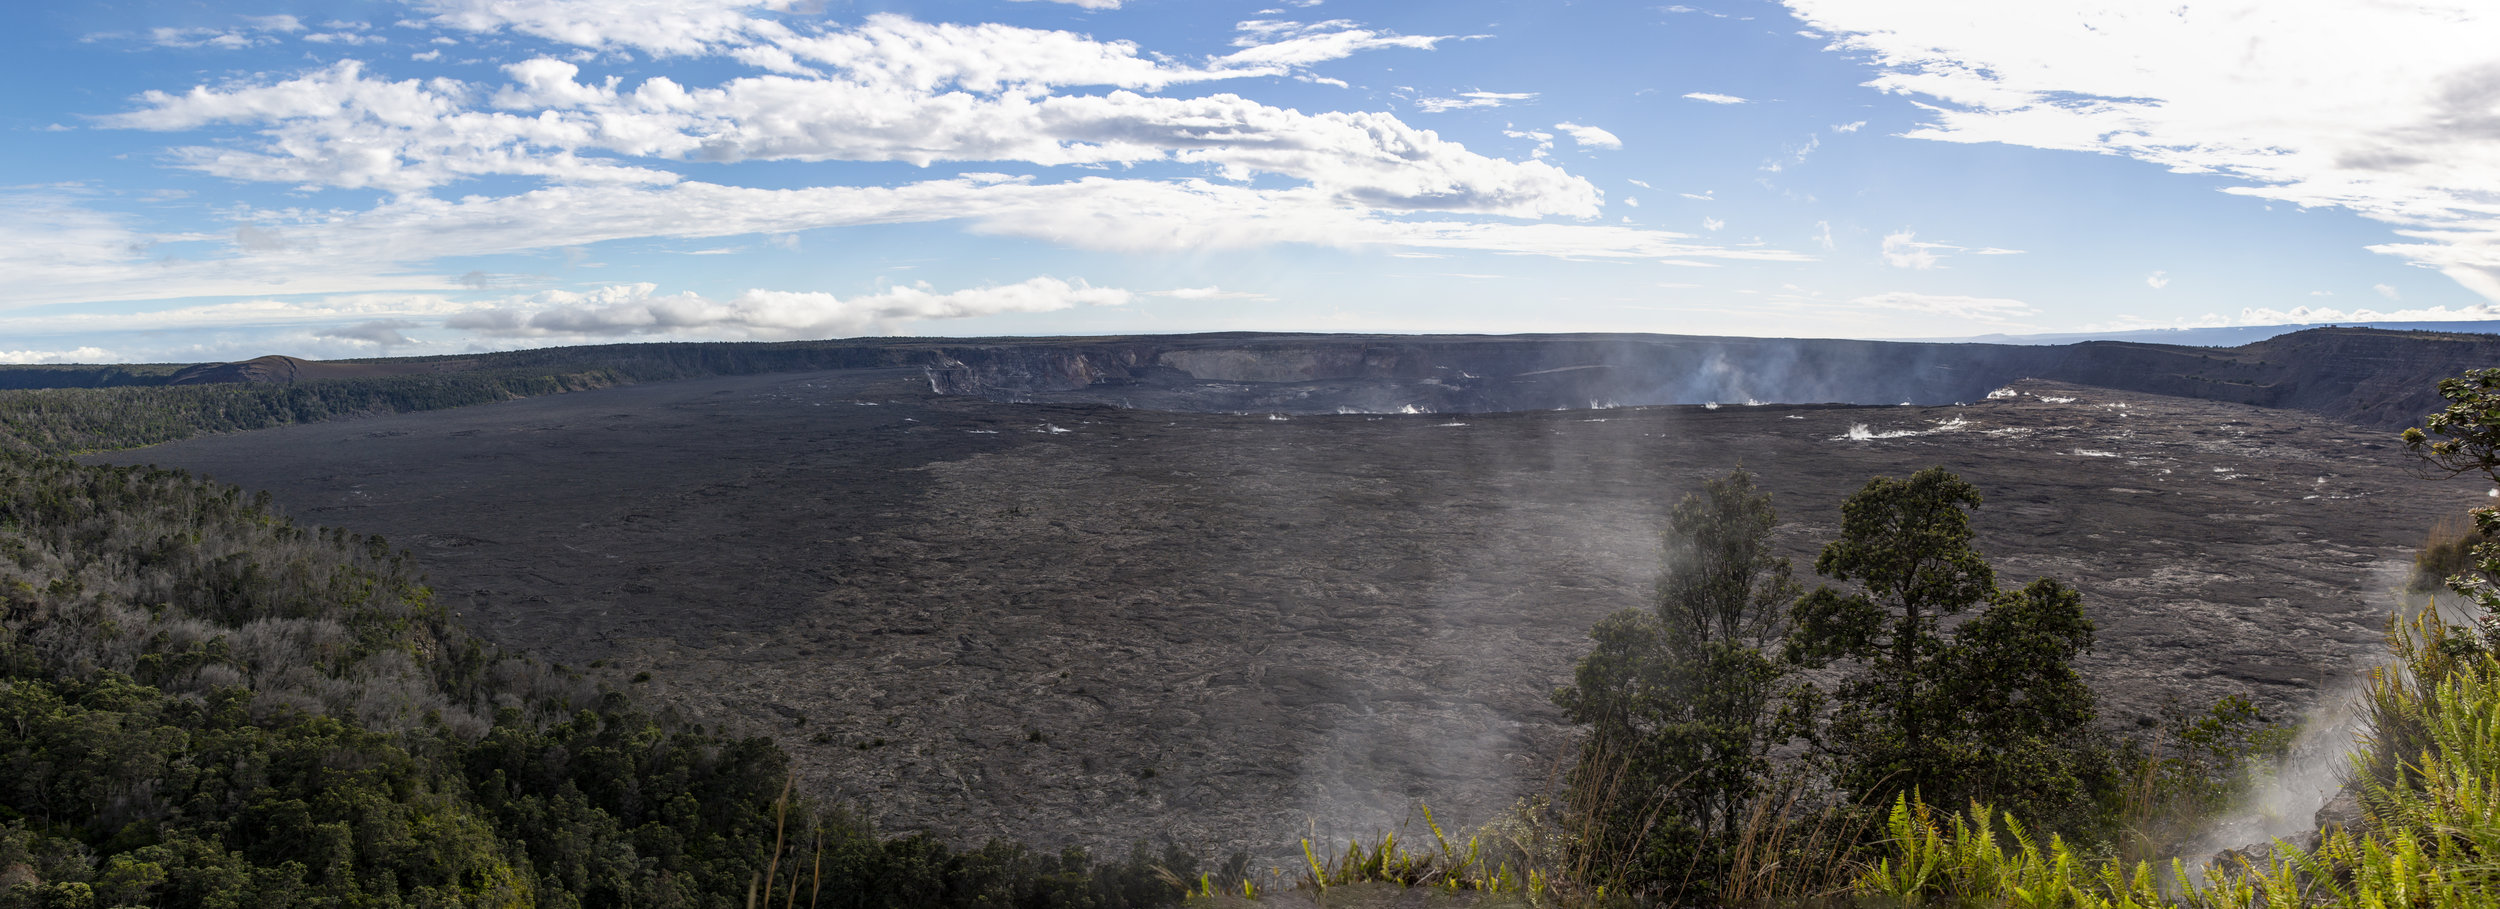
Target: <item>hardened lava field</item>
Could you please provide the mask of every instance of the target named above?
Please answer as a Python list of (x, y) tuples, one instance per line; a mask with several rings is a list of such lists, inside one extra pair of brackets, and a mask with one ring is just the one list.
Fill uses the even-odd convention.
[(494, 641), (578, 668), (603, 659), (614, 684), (643, 688), (701, 721), (778, 737), (819, 794), (857, 804), (889, 828), (1123, 848), (1137, 837), (1171, 837), (1205, 851), (1285, 849), (1313, 828), (1347, 834), (1397, 824), (1422, 799), (1446, 822), (1480, 822), (1549, 780), (1567, 739), (1548, 700), (1600, 616), (1645, 602), (1665, 509), (1704, 478), (1743, 464), (1777, 497), (1781, 539), (1810, 583), (1813, 551), (1835, 533), (1840, 502), (1870, 477), (1945, 465), (1986, 493), (1974, 525), (2005, 587), (2052, 575), (2081, 589), (2101, 643), (2083, 665), (2104, 693), (2104, 721), (2125, 726), (2174, 697), (2198, 706), (2240, 692), (2287, 716), (2332, 698), (2379, 657), (2382, 627), (2426, 526), (2484, 500), (2479, 484), (2425, 477), (2388, 434), (2284, 411), (2026, 382), (2003, 397), (1951, 407), (1668, 407), (1462, 415), (1227, 416), (936, 396), (918, 371), (846, 371), (693, 380), (206, 438), (103, 457), (192, 469), (271, 494), (298, 518), (384, 536), (416, 553), (446, 603)]

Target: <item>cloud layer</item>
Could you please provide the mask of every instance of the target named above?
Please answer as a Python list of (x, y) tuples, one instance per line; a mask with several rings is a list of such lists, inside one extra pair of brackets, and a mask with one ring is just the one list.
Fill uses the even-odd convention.
[[(413, 0), (404, 28), (436, 29), (433, 48), (508, 54), (494, 69), (414, 79), (352, 52), (311, 68), (145, 92), (92, 125), (172, 136), (164, 161), (205, 176), (291, 191), (315, 204), (223, 209), (231, 230), (166, 236), (59, 196), (0, 229), (0, 264), (19, 265), (26, 292), (4, 305), (161, 298), (457, 289), (447, 260), (642, 239), (709, 238), (884, 224), (952, 222), (971, 232), (1112, 252), (1170, 252), (1297, 244), (1347, 248), (1408, 247), (1599, 259), (1805, 259), (1785, 250), (1719, 245), (1674, 232), (1598, 224), (1605, 193), (1550, 159), (1551, 133), (1523, 160), (1487, 154), (1380, 110), (1305, 110), (1208, 89), (1218, 83), (1285, 77), (1329, 83), (1312, 69), (1359, 54), (1428, 52), (1456, 36), (1395, 34), (1347, 19), (1238, 21), (1228, 46), (1208, 55), (1173, 54), (1066, 30), (924, 21), (884, 12), (839, 24), (800, 0)], [(1418, 103), (1427, 113), (1534, 101), (1536, 93), (1471, 91)], [(1602, 126), (1566, 121), (1555, 128), (1583, 150), (1619, 150), (1624, 141)], [(235, 32), (252, 42), (311, 39), (303, 22), (272, 19)], [(734, 166), (755, 161), (782, 167), (770, 185), (743, 185)], [(1074, 5), (1108, 11), (1119, 3), (1091, 0)]]
[(610, 286), (587, 292), (549, 291), (500, 305), (457, 314), (445, 320), (445, 327), (492, 337), (577, 341), (648, 335), (754, 340), (782, 340), (890, 333), (898, 322), (1013, 313), (1047, 312), (1079, 306), (1120, 305), (1134, 299), (1129, 291), (1040, 276), (1020, 283), (938, 293), (925, 282), (842, 299), (830, 293), (750, 290), (721, 301), (690, 293), (662, 294), (650, 282)]
[(2500, 301), (2500, 163), (2499, 20), (2482, 0), (2407, 0), (2362, 4), (2299, 4), (2246, 0), (2183, 4), (2161, 0), (2046, 0), (2037, 3), (1980, 5), (1929, 0), (1784, 0), (1798, 18), (1881, 70), (1870, 86), (1921, 101), (1931, 118), (1908, 137), (1951, 142), (1990, 142), (2126, 156), (2187, 173), (2221, 174), (2242, 182), (2226, 191), (2311, 207), (2334, 205), (2396, 226), (2409, 241), (2370, 247), (2437, 269), (2488, 299)]

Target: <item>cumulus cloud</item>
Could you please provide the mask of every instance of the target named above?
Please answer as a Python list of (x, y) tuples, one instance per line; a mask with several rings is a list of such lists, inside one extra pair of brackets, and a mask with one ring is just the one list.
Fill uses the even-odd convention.
[(1916, 241), (1914, 232), (1906, 230), (1886, 235), (1882, 241), (1881, 255), (1887, 263), (1894, 267), (1921, 270), (1936, 268), (1942, 259), (1936, 255), (1935, 250), (1957, 250), (1961, 248), (1950, 244)]
[[(888, 39), (946, 43), (958, 51), (938, 58), (988, 61), (984, 66), (909, 63), (896, 56), (818, 46), (804, 52), (865, 80), (754, 76), (696, 89), (656, 76), (628, 89), (613, 79), (587, 84), (571, 62), (539, 57), (504, 67), (512, 82), (492, 94), (493, 112), (463, 107), (476, 88), (449, 79), (380, 81), (353, 61), (280, 82), (146, 93), (140, 108), (102, 121), (111, 126), (164, 131), (236, 122), (265, 127), (259, 149), (196, 145), (177, 151), (186, 166), (226, 178), (412, 192), (487, 175), (520, 175), (570, 183), (670, 183), (680, 177), (664, 167), (622, 163), (614, 155), (659, 162), (770, 160), (827, 161), (1016, 161), (1046, 166), (1163, 161), (1206, 164), (1233, 181), (1268, 173), (1303, 180), (1351, 204), (1414, 210), (1472, 211), (1528, 217), (1596, 215), (1600, 193), (1587, 181), (1541, 161), (1516, 162), (1481, 155), (1383, 112), (1296, 112), (1229, 94), (1177, 99), (1119, 90), (1097, 95), (1046, 95), (1010, 90), (1101, 68), (1010, 67), (977, 51), (1006, 40), (974, 28), (932, 27), (881, 15), (852, 38), (878, 48)], [(1113, 76), (1152, 85), (1158, 80), (1133, 73)], [(1583, 141), (1613, 138), (1593, 129)]]
[(2373, 285), (2373, 289), (2384, 298), (2391, 301), (2400, 300), (2400, 292), (2391, 285), (2382, 283)]
[(550, 40), (591, 48), (628, 48), (659, 56), (695, 56), (726, 44), (741, 43), (755, 33), (777, 28), (772, 22), (753, 14), (787, 11), (801, 5), (801, 0), (415, 0), (414, 5), (436, 25), (477, 33), (511, 30)]
[(1737, 96), (1717, 93), (1703, 92), (1690, 92), (1681, 96), (1685, 99), (1720, 105), (1731, 105), (1751, 103), (1748, 99)]
[(227, 145), (178, 147), (173, 153), (180, 165), (224, 178), (408, 193), (459, 180), (492, 175), (521, 175), (575, 182), (671, 183), (677, 176), (666, 171), (580, 156), (573, 146), (585, 145), (582, 125), (463, 108), (468, 86), (451, 79), (385, 81), (368, 77), (358, 61), (344, 61), (306, 75), (270, 83), (196, 87), (180, 95), (152, 90), (141, 95), (142, 108), (99, 119), (104, 126), (172, 132), (222, 124), (260, 125), (263, 141), (257, 150)]
[[(1261, 17), (1241, 23), (1232, 52), (1187, 59), (1066, 31), (924, 22), (885, 13), (840, 25), (813, 18), (798, 0), (412, 0), (425, 24), (482, 37), (432, 40), (492, 53), (513, 46), (505, 32), (574, 45), (582, 51), (463, 71), (466, 78), (403, 79), (356, 61), (143, 94), (129, 110), (96, 121), (109, 128), (204, 134), (171, 150), (177, 165), (233, 180), (384, 193), (333, 208), (225, 208), (228, 229), (168, 237), (71, 205), (16, 207), (0, 228), (0, 261), (25, 288), (0, 306), (209, 295), (252, 297), (461, 290), (451, 258), (579, 249), (622, 239), (705, 240), (877, 224), (951, 222), (968, 231), (1098, 250), (1154, 253), (1294, 244), (1426, 254), (1479, 251), (1584, 259), (1805, 261), (1811, 257), (1757, 245), (1725, 246), (1675, 232), (1596, 224), (1605, 194), (1545, 159), (1556, 135), (1533, 129), (1513, 133), (1537, 144), (1524, 159), (1490, 156), (1381, 111), (1296, 111), (1228, 93), (1171, 92), (1174, 87), (1254, 76), (1306, 75), (1301, 67), (1371, 49), (1426, 49), (1449, 36), (1397, 36), (1345, 20), (1301, 22)], [(809, 185), (825, 168), (773, 188), (723, 185), (719, 165), (752, 161), (962, 163), (1019, 174)], [(683, 313), (696, 304), (652, 291), (650, 300), (546, 302), (551, 309)], [(725, 65), (649, 74), (631, 55), (704, 56)], [(1563, 125), (1581, 146), (1620, 146), (1604, 129)], [(767, 297), (701, 301), (762, 314)], [(401, 316), (381, 311), (337, 318), (353, 328)], [(1512, 103), (1533, 94), (1469, 92), (1461, 98)], [(1120, 176), (1077, 176), (1048, 168), (1122, 169)], [(698, 85), (687, 72), (727, 74)]]
[(2157, 270), (2146, 277), (2145, 282), (2148, 287), (2157, 290), (2165, 288), (2170, 281), (2166, 272)]
[(940, 293), (924, 282), (846, 298), (827, 293), (751, 289), (728, 299), (715, 300), (691, 293), (661, 294), (652, 283), (616, 285), (585, 292), (547, 291), (491, 309), (459, 314), (445, 320), (445, 327), (490, 336), (530, 338), (586, 339), (652, 335), (779, 340), (890, 333), (899, 322), (1052, 311), (1079, 306), (1120, 305), (1134, 299), (1129, 291), (1039, 276), (1023, 282)]
[(2425, 0), (2302, 7), (2296, 14), (2262, 0), (2226, 0), (2188, 5), (2150, 0), (1973, 5), (1904, 0), (1784, 0), (1799, 20), (1834, 37), (1834, 47), (1866, 58), (1877, 70), (1872, 87), (1916, 99), (1932, 116), (1911, 138), (1961, 142), (1990, 142), (2127, 156), (2186, 173), (2217, 174), (2239, 181), (2226, 191), (2312, 207), (2338, 206), (2389, 224), (2407, 241), (2368, 247), (2438, 269), (2480, 295), (2500, 302), (2500, 212), (2488, 190), (2500, 181), (2500, 111), (2491, 107), (2500, 24), (2480, 0)]
[(1576, 144), (1585, 147), (1620, 149), (1623, 145), (1620, 139), (1610, 132), (1601, 128), (1570, 123), (1556, 123), (1555, 128), (1573, 139)]

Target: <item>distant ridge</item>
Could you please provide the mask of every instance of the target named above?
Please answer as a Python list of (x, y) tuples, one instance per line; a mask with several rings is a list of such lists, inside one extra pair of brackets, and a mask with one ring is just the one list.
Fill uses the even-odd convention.
[[(1699, 404), (1941, 404), (1976, 400), (2018, 378), (2042, 378), (2112, 389), (2301, 410), (2375, 428), (2403, 428), (2439, 409), (2436, 382), (2469, 369), (2500, 366), (2500, 333), (2317, 327), (2226, 348), (2116, 339), (2044, 344), (1735, 338), (1646, 334), (1396, 335), (1266, 333), (1040, 338), (880, 338), (792, 342), (624, 344), (417, 358), (321, 362), (277, 355), (185, 367), (0, 367), (0, 387), (121, 385), (282, 386), (326, 380), (359, 383), (374, 400), (489, 400), (603, 386), (710, 376), (836, 369), (904, 369), (922, 374), (936, 391), (1010, 401), (1095, 404), (1181, 412), (1366, 413), (1457, 413)], [(2444, 329), (2494, 327), (2489, 323), (2433, 323)]]
[(2415, 331), (2439, 333), (2500, 334), (2500, 321), (2442, 321), (2438, 322), (2351, 322), (2143, 329), (2108, 332), (2076, 332), (2021, 335), (1993, 334), (1969, 337), (1932, 339), (1940, 342), (1981, 343), (2026, 345), (2062, 345), (2098, 340), (2143, 342), (2184, 346), (2235, 347), (2301, 331), (2324, 328), (2366, 328), (2394, 331)]

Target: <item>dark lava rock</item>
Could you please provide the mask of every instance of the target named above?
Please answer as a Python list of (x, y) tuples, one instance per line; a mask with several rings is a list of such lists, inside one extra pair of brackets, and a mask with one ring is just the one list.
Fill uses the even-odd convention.
[(2381, 432), (2284, 411), (2032, 382), (1961, 407), (1642, 407), (1468, 415), (1225, 416), (938, 396), (917, 368), (703, 379), (192, 440), (105, 458), (189, 468), (271, 493), (298, 518), (387, 536), (412, 549), (450, 606), (487, 637), (573, 666), (609, 659), (618, 684), (647, 669), (649, 693), (700, 718), (778, 736), (820, 794), (857, 803), (890, 828), (1109, 847), (1166, 835), (1205, 850), (1286, 850), (1306, 832), (1355, 833), (1396, 824), (1425, 799), (1449, 828), (1485, 820), (1556, 777), (1569, 739), (1549, 701), (1600, 616), (1645, 603), (1666, 508), (1702, 481), (1742, 463), (1777, 497), (1781, 545), (1804, 566), (1836, 530), (1839, 503), (1871, 477), (1946, 465), (1988, 495), (1975, 527), (2005, 586), (2053, 575), (2081, 589), (2101, 640), (2085, 671), (2106, 693), (2104, 721), (2125, 727), (2173, 696), (2195, 705), (2240, 692), (2280, 715), (2297, 714), (2381, 659), (2381, 632), (2425, 526), (2485, 500), (2479, 484), (2422, 478)]

